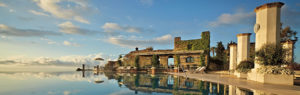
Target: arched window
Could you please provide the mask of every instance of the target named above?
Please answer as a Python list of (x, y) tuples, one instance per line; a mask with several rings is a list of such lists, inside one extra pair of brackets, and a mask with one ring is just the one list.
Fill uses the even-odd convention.
[(190, 56), (186, 58), (186, 63), (193, 63), (194, 62), (194, 58)]

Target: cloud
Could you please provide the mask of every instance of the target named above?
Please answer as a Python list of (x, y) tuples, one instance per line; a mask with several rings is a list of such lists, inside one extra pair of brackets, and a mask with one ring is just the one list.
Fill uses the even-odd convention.
[(14, 9), (9, 9), (10, 14), (11, 13), (16, 12)]
[(1, 3), (0, 1), (0, 7), (6, 7), (8, 6), (4, 3)]
[[(61, 19), (72, 20), (83, 23), (88, 24), (90, 24), (90, 22), (84, 18), (83, 19), (83, 14), (84, 16), (85, 12), (90, 12), (92, 11), (90, 7), (88, 7), (87, 2), (86, 0), (35, 0), (36, 4), (43, 10), (46, 12), (47, 12), (56, 17)], [(67, 2), (68, 5), (66, 6), (63, 5)]]
[(27, 11), (35, 15), (46, 16), (50, 16), (42, 12), (40, 12), (33, 10), (31, 10)]
[(127, 26), (120, 26), (119, 24), (110, 22), (105, 23), (102, 27), (102, 30), (103, 28), (105, 32), (112, 32), (119, 31), (123, 31), (131, 33), (138, 33), (142, 32), (142, 29), (137, 27)]
[(111, 37), (108, 39), (108, 43), (109, 41), (110, 43), (124, 47), (131, 47), (129, 48), (136, 47), (145, 47), (153, 45), (161, 45), (170, 44), (172, 41), (172, 36), (169, 34), (166, 35), (152, 39), (153, 40), (144, 40), (130, 39), (122, 37)]
[(81, 46), (79, 44), (68, 41), (64, 41), (63, 44), (63, 45), (68, 46), (72, 46), (77, 47)]
[(153, 0), (139, 0), (141, 4), (148, 6), (152, 6), (153, 4)]
[(8, 6), (7, 4), (0, 2), (0, 7), (4, 7), (10, 10), (7, 10), (11, 13), (13, 13), (17, 11), (13, 9)]
[(46, 43), (51, 45), (52, 44), (56, 44), (58, 43), (54, 41), (46, 38), (40, 38), (41, 40), (46, 41), (48, 42)]
[[(255, 21), (255, 13), (253, 11), (249, 12), (244, 12), (243, 9), (239, 9), (239, 10), (232, 14), (225, 13), (219, 16), (216, 21), (213, 21), (209, 23), (209, 26), (212, 27), (216, 27), (230, 25), (237, 25), (241, 24), (246, 25), (254, 25)], [(281, 20), (283, 23), (283, 25), (291, 26), (293, 27), (297, 27), (297, 29), (300, 25), (300, 18), (299, 20), (300, 11), (296, 10), (297, 9), (292, 9), (286, 5), (282, 7), (281, 12)]]
[(209, 22), (209, 26), (211, 27), (215, 27), (227, 25), (231, 25), (242, 24), (250, 25), (254, 24), (255, 18), (255, 13), (253, 12), (244, 12), (243, 9), (240, 9), (240, 10), (232, 14), (226, 13), (223, 14), (218, 17), (216, 21)]
[[(34, 72), (35, 71), (31, 72), (1, 72), (0, 75), (2, 77), (6, 77), (11, 79), (20, 80), (36, 79), (57, 79), (67, 81), (73, 81), (71, 82), (78, 81), (86, 81), (91, 83), (95, 81), (96, 80), (100, 80), (98, 79), (103, 77), (96, 76), (92, 76), (86, 75), (85, 78), (82, 78), (82, 74), (80, 73), (73, 72), (67, 71), (57, 71), (53, 72), (45, 71), (40, 71)], [(49, 91), (48, 94), (51, 95), (59, 95), (63, 92), (59, 91), (55, 90), (56, 91)], [(73, 95), (81, 90), (65, 90), (68, 91), (73, 92)], [(90, 74), (90, 72), (85, 72), (86, 74)], [(72, 70), (74, 71), (74, 67)], [(53, 69), (52, 67), (51, 69)], [(91, 73), (93, 73), (92, 71)]]
[(75, 15), (74, 20), (78, 21), (82, 23), (90, 24), (91, 23), (87, 20), (79, 16), (76, 16)]
[(99, 58), (103, 58), (106, 60), (112, 60), (112, 58), (108, 56), (103, 55), (102, 53), (97, 53), (99, 54), (92, 54), (84, 56), (80, 55), (76, 55), (62, 56), (58, 58), (42, 57), (30, 57), (22, 56), (18, 57), (0, 58), (0, 65), (5, 65), (22, 66), (66, 66), (77, 67), (82, 65), (83, 64), (92, 65), (101, 64), (99, 65), (103, 65), (106, 63), (103, 61), (99, 61), (93, 60), (96, 58), (101, 57)]
[(64, 22), (58, 25), (60, 29), (60, 33), (61, 32), (68, 34), (74, 34), (85, 35), (97, 33), (97, 31), (87, 30), (89, 29), (83, 29), (79, 27), (74, 25), (72, 22), (68, 21)]
[(12, 36), (27, 37), (41, 36), (56, 35), (60, 35), (60, 34), (55, 32), (47, 31), (32, 29), (18, 29), (14, 27), (12, 27), (2, 24), (0, 24), (0, 34), (8, 36)]

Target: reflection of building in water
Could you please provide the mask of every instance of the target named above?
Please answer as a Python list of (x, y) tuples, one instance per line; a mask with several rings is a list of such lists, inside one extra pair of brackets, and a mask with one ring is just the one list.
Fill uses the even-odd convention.
[[(273, 93), (261, 91), (262, 90), (249, 89), (241, 88), (236, 86), (230, 85), (226, 85), (218, 83), (203, 81), (195, 79), (187, 79), (184, 77), (175, 76), (171, 75), (164, 75), (158, 74), (156, 75), (128, 73), (118, 73), (104, 72), (99, 74), (99, 75), (103, 75), (104, 74), (108, 79), (109, 80), (115, 80), (118, 82), (118, 86), (121, 87), (125, 87), (130, 89), (131, 90), (135, 91), (135, 93), (141, 92), (146, 93), (151, 93), (155, 92), (160, 93), (171, 93), (175, 95), (189, 94), (196, 95), (249, 95), (273, 95)], [(93, 77), (96, 75), (91, 76), (92, 72), (85, 77), (88, 78)], [(88, 73), (90, 72), (85, 72)]]
[(224, 95), (228, 94), (228, 89), (227, 85), (225, 85), (214, 83), (207, 82), (194, 79), (187, 79), (183, 77), (175, 77), (171, 75), (156, 75), (152, 76), (147, 74), (111, 74), (107, 73), (108, 77), (110, 78), (114, 78), (118, 81), (120, 88), (123, 85), (132, 90), (136, 91), (137, 94), (139, 91), (147, 93), (157, 92), (162, 93), (171, 93), (176, 95), (179, 94), (205, 94), (203, 95), (212, 94), (217, 94)]

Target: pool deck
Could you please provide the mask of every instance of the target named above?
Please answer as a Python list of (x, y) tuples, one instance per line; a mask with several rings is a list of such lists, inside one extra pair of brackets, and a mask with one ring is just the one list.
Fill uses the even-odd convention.
[[(271, 84), (260, 83), (258, 82), (238, 78), (233, 75), (227, 74), (223, 74), (209, 73), (203, 74), (197, 73), (195, 74), (187, 73), (187, 77), (190, 78), (197, 79), (205, 81), (209, 81), (211, 82), (223, 84), (230, 85), (238, 87), (245, 88), (253, 90), (265, 92), (267, 94), (271, 94), (271, 93), (275, 94), (284, 95), (300, 95), (300, 86), (281, 85)], [(168, 73), (171, 74), (179, 76), (184, 76), (185, 78), (185, 74), (183, 73)]]

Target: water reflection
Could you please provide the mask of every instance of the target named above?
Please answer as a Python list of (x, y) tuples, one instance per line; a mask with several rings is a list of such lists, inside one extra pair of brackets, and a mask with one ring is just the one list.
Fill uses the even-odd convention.
[[(46, 89), (51, 91), (46, 93), (58, 92), (56, 91), (61, 89), (61, 92), (69, 91), (68, 87), (73, 89), (69, 90), (72, 91), (77, 92), (72, 94), (82, 95), (91, 94), (103, 93), (103, 95), (116, 94), (126, 94), (130, 95), (135, 94), (142, 94), (140, 95), (149, 94), (164, 95), (168, 94), (181, 95), (189, 94), (196, 95), (202, 94), (203, 95), (252, 95), (256, 93), (259, 94), (270, 94), (264, 92), (236, 87), (231, 85), (227, 85), (193, 79), (188, 79), (184, 77), (169, 75), (164, 74), (164, 75), (139, 74), (125, 73), (109, 73), (86, 71), (84, 72), (12, 72), (0, 72), (0, 81), (12, 81), (12, 83), (16, 82), (21, 81), (25, 83), (29, 80), (41, 81), (41, 85), (49, 83), (66, 83), (64, 84), (58, 84), (54, 87), (50, 86), (42, 86)], [(0, 91), (0, 94), (6, 95), (8, 94), (15, 93), (14, 86), (7, 92)], [(42, 94), (44, 95), (43, 90), (36, 90), (38, 94)], [(28, 85), (17, 84), (16, 86), (20, 86), (24, 88)], [(79, 86), (68, 86), (66, 85), (81, 85)], [(5, 85), (10, 85), (9, 83)], [(87, 84), (86, 82), (91, 83)]]
[[(120, 87), (126, 87), (130, 89), (135, 91), (135, 93), (141, 92), (148, 93), (158, 92), (159, 93), (168, 93), (176, 95), (181, 95), (190, 94), (195, 95), (193, 94), (200, 95), (198, 94), (209, 95), (251, 95), (254, 93), (250, 90), (246, 89), (239, 90), (236, 92), (232, 92), (230, 93), (229, 89), (229, 85), (224, 85), (222, 84), (203, 81), (198, 80), (194, 79), (187, 79), (187, 78), (170, 75), (159, 75), (139, 74), (130, 74), (126, 73), (118, 74), (105, 73), (105, 77), (106, 76), (110, 79), (114, 79), (118, 81), (119, 88)], [(239, 89), (241, 88), (235, 87), (235, 89)]]

